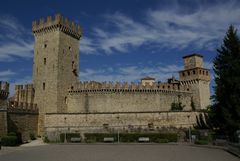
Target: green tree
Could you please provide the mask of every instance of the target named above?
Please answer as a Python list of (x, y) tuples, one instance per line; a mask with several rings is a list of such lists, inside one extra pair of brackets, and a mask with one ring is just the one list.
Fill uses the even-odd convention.
[(231, 135), (238, 129), (240, 129), (240, 41), (237, 35), (237, 30), (231, 25), (228, 30), (224, 39), (221, 47), (217, 50), (218, 54), (213, 62), (214, 66), (213, 69), (215, 73), (215, 84), (216, 82), (215, 91), (215, 95), (213, 96), (214, 104), (211, 108), (209, 116), (211, 117), (215, 126), (220, 128), (221, 130), (226, 132)]

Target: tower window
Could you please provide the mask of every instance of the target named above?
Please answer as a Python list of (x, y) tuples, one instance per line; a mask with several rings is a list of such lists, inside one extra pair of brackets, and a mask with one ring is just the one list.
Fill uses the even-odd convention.
[(45, 81), (43, 84), (43, 90), (45, 90)]
[(183, 78), (185, 75), (185, 73), (182, 73)]
[(46, 65), (46, 58), (44, 58), (44, 65)]
[(69, 50), (72, 51), (71, 45), (70, 47), (69, 45)]
[(188, 72), (187, 72), (189, 76), (190, 74), (189, 70)]
[(72, 61), (72, 70), (74, 67), (74, 61)]
[(194, 69), (193, 72), (194, 76), (196, 73)]
[(202, 72), (200, 69), (199, 73), (201, 74)]
[(43, 48), (47, 48), (47, 44), (45, 44), (44, 43)]
[(206, 75), (208, 75), (208, 71), (206, 71)]
[(205, 72), (203, 70), (203, 76)]

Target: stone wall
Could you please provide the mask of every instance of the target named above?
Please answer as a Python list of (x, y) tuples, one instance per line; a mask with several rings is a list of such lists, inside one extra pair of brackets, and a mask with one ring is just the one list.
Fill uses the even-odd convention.
[(21, 133), (23, 142), (27, 141), (30, 139), (29, 134), (32, 133), (34, 133), (36, 137), (37, 136), (38, 120), (38, 114), (37, 112), (33, 112), (29, 111), (30, 112), (24, 111), (8, 111), (7, 117), (8, 125), (8, 132), (12, 132)]
[(6, 135), (7, 133), (7, 111), (3, 109), (0, 109), (0, 137)]
[(176, 103), (180, 101), (184, 106), (185, 104), (184, 110), (191, 110), (191, 93), (184, 92), (170, 91), (144, 90), (140, 92), (132, 91), (117, 91), (95, 92), (88, 92), (72, 93), (68, 96), (67, 101), (67, 107), (69, 113), (73, 113), (104, 112), (137, 112), (168, 111), (171, 109), (171, 105), (174, 101)]
[(7, 134), (7, 107), (8, 103), (7, 100), (9, 93), (9, 83), (0, 81), (0, 137)]
[(140, 128), (144, 130), (152, 128), (152, 130), (161, 128), (166, 127), (183, 128), (187, 128), (193, 126), (196, 122), (196, 117), (200, 112), (143, 112), (129, 113), (103, 113), (81, 114), (46, 114), (45, 119), (45, 135), (51, 140), (55, 141), (59, 139), (59, 134), (67, 132), (75, 133), (98, 132), (108, 132), (114, 130), (112, 129), (117, 129), (127, 131), (131, 131), (131, 129), (138, 129)]

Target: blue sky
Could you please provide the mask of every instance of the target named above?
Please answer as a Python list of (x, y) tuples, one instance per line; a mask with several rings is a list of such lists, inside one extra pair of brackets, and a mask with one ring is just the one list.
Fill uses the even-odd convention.
[(80, 80), (113, 81), (122, 81), (135, 82), (147, 75), (155, 78), (161, 82), (172, 76), (178, 76), (178, 71), (183, 68), (182, 56), (195, 52), (204, 55), (205, 67), (212, 68), (212, 61), (216, 55), (216, 48), (222, 44), (222, 40), (229, 25), (232, 24), (238, 28), (240, 23), (240, 1), (234, 0), (203, 1), (199, 0), (131, 0), (112, 1), (108, 0), (92, 0), (84, 1), (78, 0), (58, 1), (40, 0), (36, 1), (30, 0), (21, 1), (15, 0), (9, 0), (1, 3), (0, 8), (0, 80), (9, 81), (11, 84), (11, 95), (15, 84), (31, 83), (32, 79), (32, 72), (33, 50), (34, 39), (31, 30), (31, 25), (32, 21), (57, 13), (61, 13), (65, 16), (75, 21), (81, 25), (83, 29), (83, 35), (80, 42)]

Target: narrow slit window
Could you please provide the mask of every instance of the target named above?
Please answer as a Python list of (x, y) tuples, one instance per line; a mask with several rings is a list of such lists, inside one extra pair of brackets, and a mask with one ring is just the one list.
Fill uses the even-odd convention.
[(44, 81), (43, 86), (43, 90), (45, 90), (45, 86), (46, 86)]
[(46, 65), (46, 58), (44, 58), (44, 65)]
[(74, 63), (76, 62), (72, 61), (72, 70), (74, 67)]

